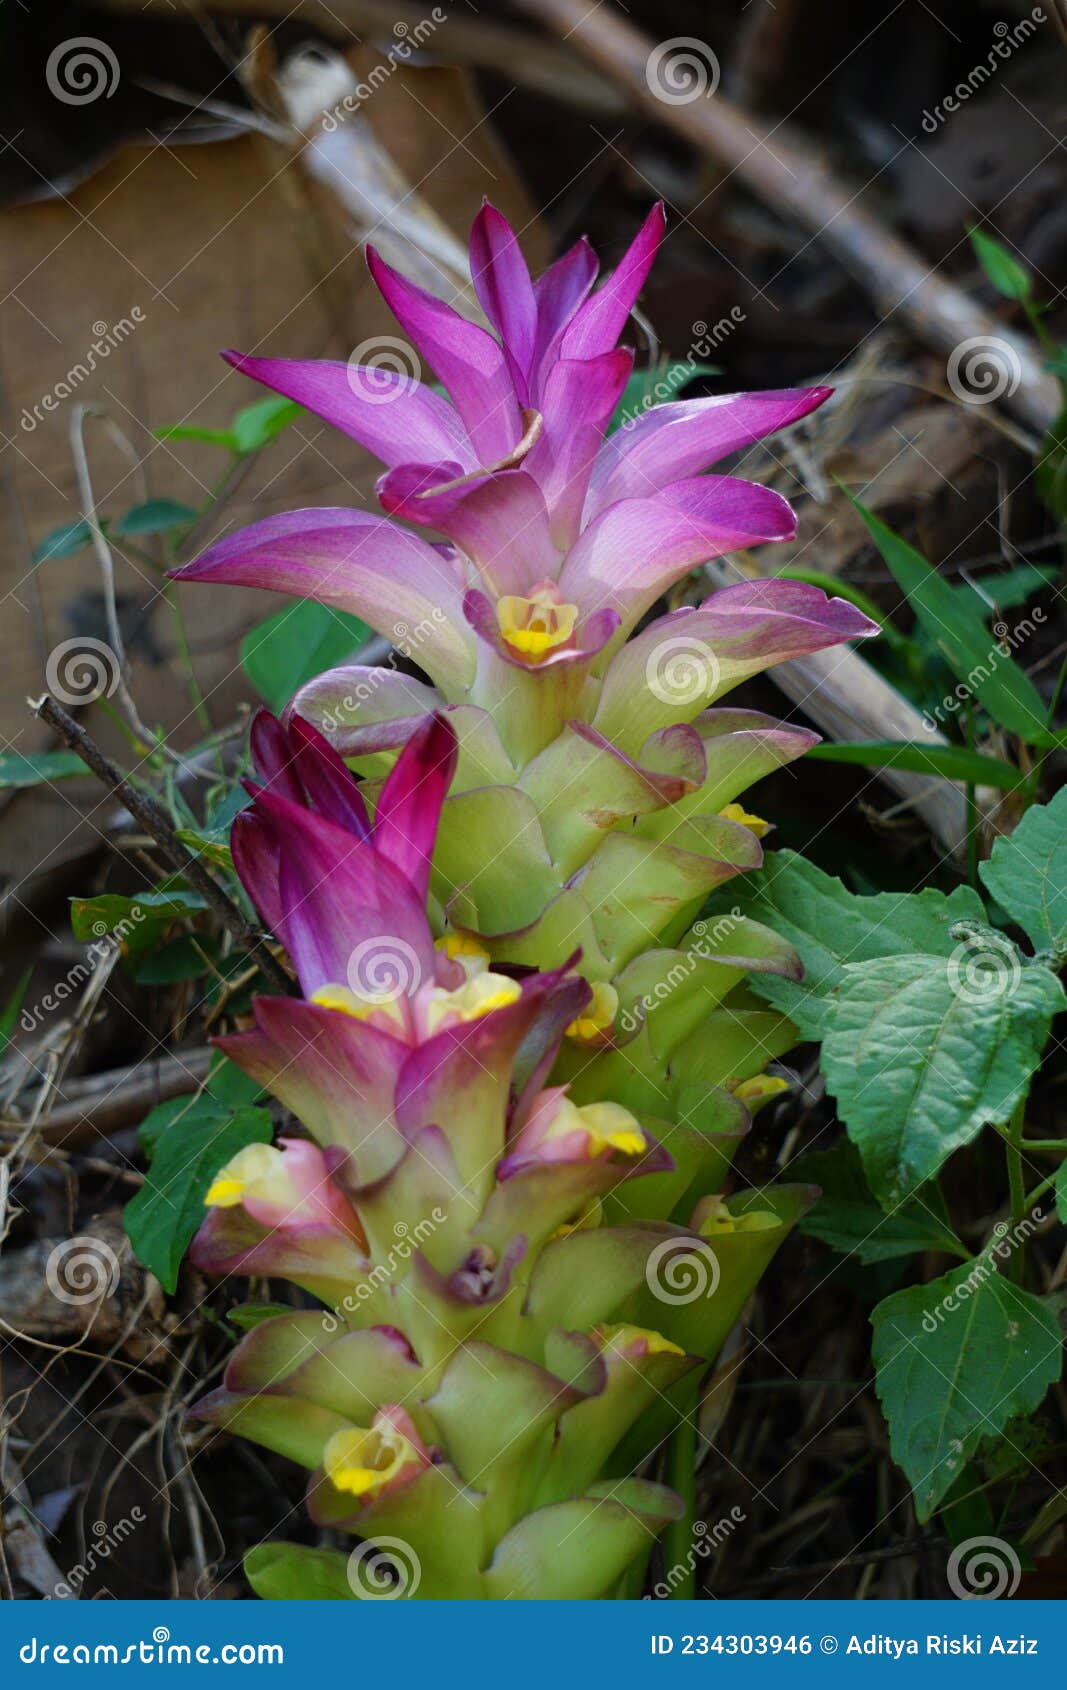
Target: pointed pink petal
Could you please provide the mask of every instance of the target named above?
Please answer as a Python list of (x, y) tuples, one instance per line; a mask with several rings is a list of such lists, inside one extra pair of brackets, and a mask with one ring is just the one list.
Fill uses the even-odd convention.
[(309, 723), (295, 715), (290, 721), (288, 731), (295, 771), (308, 800), (316, 811), (363, 840), (369, 839), (371, 832), (369, 817), (356, 779), (328, 740)]
[(507, 455), (523, 434), (519, 405), (503, 351), (491, 335), (456, 312), (440, 300), (405, 279), (382, 260), (372, 247), (367, 248), (368, 263), (377, 286), (402, 327), (448, 390), (470, 436), (476, 462), (491, 463)]
[(335, 605), (362, 618), (387, 639), (411, 640), (413, 629), (422, 629), (418, 662), (444, 687), (463, 692), (473, 676), (474, 650), (463, 623), (461, 578), (436, 548), (379, 516), (355, 510), (329, 508), (294, 512), (270, 517), (219, 541), (184, 568), (173, 572), (175, 579), (259, 587)]
[(458, 753), (456, 733), (444, 715), (434, 713), (405, 746), (379, 794), (374, 823), (374, 846), (411, 884), (422, 901), (428, 892), (433, 851), (442, 807), (455, 772)]
[(816, 409), (831, 396), (833, 388), (764, 391), (679, 401), (655, 407), (630, 424), (626, 423), (605, 442), (593, 472), (586, 521), (619, 499), (649, 496), (671, 482), (698, 474), (726, 456), (742, 451), (767, 435), (791, 425)]
[(354, 439), (389, 466), (417, 456), (428, 460), (458, 458), (468, 470), (476, 465), (462, 421), (447, 400), (408, 374), (374, 366), (366, 367), (338, 361), (247, 357), (234, 351), (224, 351), (222, 357), (242, 373), (297, 402)]
[(476, 294), (488, 319), (500, 336), (514, 374), (519, 376), (519, 395), (523, 404), (528, 403), (528, 383), (537, 332), (537, 305), (528, 269), (513, 229), (500, 212), (486, 202), (473, 224), (470, 248), (472, 278)]
[(591, 288), (598, 272), (598, 259), (584, 236), (556, 261), (534, 284), (538, 315), (536, 356), (541, 379), (545, 376), (560, 338)]
[(498, 472), (452, 507), (440, 520), (442, 529), (472, 561), (495, 595), (523, 594), (540, 581), (556, 577), (560, 557), (551, 537), (545, 499), (535, 476), (524, 469)]
[(660, 595), (692, 568), (723, 553), (769, 541), (791, 539), (796, 531), (795, 517), (787, 501), (771, 489), (730, 477), (703, 476), (672, 484), (654, 498), (625, 500), (610, 507), (587, 528), (566, 560), (558, 583), (564, 601), (580, 604), (584, 611), (610, 604), (621, 612), (623, 629), (627, 631)]
[(363, 1181), (377, 1179), (396, 1159), (404, 1146), (392, 1120), (396, 1082), (410, 1048), (376, 1027), (333, 1010), (294, 999), (261, 996), (253, 999), (254, 1027), (248, 1031), (223, 1036), (214, 1042), (226, 1055), (281, 1102), (323, 1146), (341, 1146), (353, 1153)]
[(588, 360), (557, 360), (548, 374), (541, 401), (544, 429), (523, 466), (541, 487), (551, 518), (552, 539), (562, 552), (576, 540), (591, 473), (607, 427), (632, 370), (633, 354), (627, 349), (619, 349)]
[(575, 313), (560, 343), (560, 355), (565, 358), (589, 359), (612, 349), (625, 326), (655, 257), (665, 230), (665, 218), (662, 204), (656, 204), (618, 266), (597, 291)]

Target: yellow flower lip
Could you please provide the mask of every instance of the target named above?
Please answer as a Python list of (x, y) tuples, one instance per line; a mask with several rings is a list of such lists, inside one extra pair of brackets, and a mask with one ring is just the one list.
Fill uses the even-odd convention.
[(486, 971), (472, 975), (463, 986), (453, 991), (435, 987), (426, 1008), (427, 1031), (432, 1034), (445, 1022), (454, 1017), (463, 1022), (472, 1021), (515, 1002), (521, 997), (521, 983), (508, 976)]
[(625, 1350), (640, 1346), (644, 1356), (663, 1354), (685, 1355), (683, 1349), (654, 1330), (623, 1323), (602, 1325), (593, 1329), (593, 1337), (604, 1349)]
[(741, 804), (735, 802), (726, 805), (719, 813), (720, 818), (735, 822), (749, 829), (757, 839), (761, 839), (770, 829), (772, 824), (754, 814), (747, 812)]
[(772, 1230), (782, 1224), (778, 1216), (771, 1210), (748, 1210), (735, 1215), (729, 1209), (725, 1200), (720, 1197), (707, 1200), (707, 1210), (700, 1222), (698, 1230), (701, 1236), (707, 1238)]
[(602, 1042), (602, 1038), (613, 1026), (618, 1007), (618, 995), (614, 987), (604, 982), (594, 982), (592, 986), (593, 1000), (565, 1030), (567, 1037), (579, 1043)]
[(264, 1187), (281, 1169), (283, 1161), (282, 1153), (277, 1147), (267, 1144), (253, 1144), (245, 1147), (217, 1172), (204, 1200), (206, 1207), (234, 1207), (239, 1205), (247, 1192), (255, 1186)]
[(636, 1118), (622, 1106), (609, 1101), (580, 1107), (578, 1111), (582, 1124), (589, 1133), (589, 1154), (596, 1155), (606, 1149), (616, 1150), (627, 1155), (643, 1155), (648, 1147), (645, 1135)]
[(346, 1429), (333, 1434), (325, 1446), (323, 1463), (327, 1476), (337, 1490), (360, 1497), (371, 1497), (378, 1494), (416, 1454), (414, 1446), (392, 1426), (384, 1425), (379, 1427)]
[(497, 601), (496, 610), (499, 629), (504, 640), (512, 649), (536, 665), (548, 652), (567, 643), (572, 639), (579, 612), (575, 604), (560, 602), (558, 590), (551, 582), (532, 589), (530, 596), (504, 595)]

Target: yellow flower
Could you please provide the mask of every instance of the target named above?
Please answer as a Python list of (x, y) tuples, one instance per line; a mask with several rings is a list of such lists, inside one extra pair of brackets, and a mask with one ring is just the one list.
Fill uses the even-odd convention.
[(571, 640), (578, 615), (578, 606), (560, 602), (558, 591), (550, 582), (531, 590), (530, 596), (505, 595), (498, 600), (496, 610), (499, 628), (503, 638), (510, 647), (534, 663), (539, 663), (547, 653)]
[(757, 839), (761, 838), (770, 830), (771, 824), (756, 815), (746, 812), (743, 806), (738, 803), (730, 803), (719, 812), (720, 817), (747, 827), (754, 834)]
[(326, 1474), (336, 1489), (359, 1497), (374, 1497), (410, 1460), (417, 1460), (417, 1454), (411, 1443), (394, 1427), (384, 1423), (378, 1427), (345, 1429), (334, 1434), (326, 1444), (323, 1459)]
[(599, 1042), (603, 1034), (612, 1028), (618, 1008), (618, 994), (612, 985), (602, 982), (594, 982), (592, 986), (592, 1001), (566, 1029), (566, 1036), (580, 1043)]
[(624, 1350), (642, 1344), (644, 1355), (668, 1354), (683, 1355), (685, 1351), (656, 1331), (627, 1324), (610, 1324), (594, 1327), (592, 1335), (602, 1348)]

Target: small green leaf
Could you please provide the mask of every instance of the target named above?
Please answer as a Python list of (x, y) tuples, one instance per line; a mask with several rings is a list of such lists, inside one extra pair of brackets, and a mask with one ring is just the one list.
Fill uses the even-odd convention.
[(86, 766), (77, 753), (62, 751), (25, 754), (11, 753), (0, 754), (0, 790), (28, 788), (47, 782), (69, 778), (86, 773)]
[(348, 657), (370, 638), (370, 629), (354, 616), (310, 600), (299, 600), (252, 629), (240, 644), (240, 660), (249, 679), (272, 710), (279, 713), (300, 686)]
[(1055, 1178), (1054, 1194), (1057, 1216), (1060, 1221), (1067, 1224), (1067, 1159), (1058, 1168)]
[(912, 1484), (919, 1521), (926, 1521), (959, 1478), (982, 1438), (998, 1435), (1012, 1418), (1035, 1411), (1062, 1368), (1061, 1338), (1055, 1318), (1041, 1300), (1011, 1283), (997, 1271), (998, 1262), (1013, 1247), (1006, 1237), (988, 1246), (978, 1258), (927, 1284), (896, 1292), (877, 1306), (872, 1317), (877, 1390), (890, 1428), (892, 1453)]
[(239, 451), (233, 431), (212, 429), (196, 425), (185, 425), (179, 424), (166, 426), (155, 431), (156, 438), (163, 440), (192, 440), (213, 445), (234, 452)]
[(1020, 301), (1029, 298), (1033, 286), (1030, 271), (998, 240), (981, 228), (971, 227), (968, 232), (971, 243), (979, 262), (989, 281), (1003, 297)]
[(996, 840), (990, 859), (980, 865), (981, 879), (1006, 913), (1024, 929), (1037, 951), (1049, 950), (1059, 956), (1067, 952), (1067, 788), (1063, 789), (1046, 805), (1033, 805), (1024, 815), (1011, 835)]
[(231, 1324), (244, 1331), (251, 1330), (268, 1320), (281, 1316), (291, 1316), (294, 1312), (292, 1305), (277, 1303), (264, 1303), (258, 1304), (246, 1303), (235, 1307), (227, 1311), (226, 1318)]
[(1027, 966), (1003, 935), (975, 926), (949, 958), (922, 954), (887, 957), (846, 967), (825, 1025), (821, 1068), (851, 1138), (859, 1148), (872, 1192), (886, 1208), (912, 1197), (955, 1150), (972, 1141), (987, 1123), (1005, 1124), (1028, 1089), (1047, 1041), (1053, 1016), (1067, 1005), (1067, 998), (1056, 975), (1041, 966)]
[(5, 1053), (28, 987), (33, 975), (32, 965), (25, 969), (8, 998), (0, 1014), (0, 1058)]
[(244, 1562), (245, 1574), (255, 1593), (263, 1600), (357, 1600), (347, 1575), (348, 1556), (336, 1550), (314, 1549), (293, 1544), (270, 1542), (256, 1546), (246, 1554)]
[(967, 1257), (967, 1252), (950, 1227), (940, 1192), (934, 1184), (919, 1190), (909, 1202), (886, 1214), (869, 1190), (858, 1150), (846, 1139), (831, 1150), (807, 1155), (789, 1167), (789, 1178), (822, 1187), (822, 1197), (798, 1224), (799, 1230), (868, 1265), (931, 1250)]
[(288, 399), (280, 397), (268, 397), (243, 408), (233, 418), (232, 434), (237, 452), (246, 453), (257, 451), (270, 442), (303, 413), (303, 407)]
[(205, 1092), (177, 1110), (162, 1118), (154, 1111), (144, 1126), (152, 1125), (146, 1136), (153, 1149), (145, 1184), (125, 1209), (125, 1229), (138, 1260), (156, 1276), (166, 1291), (175, 1291), (181, 1261), (192, 1238), (204, 1217), (204, 1199), (217, 1172), (242, 1149), (253, 1143), (268, 1143), (273, 1133), (270, 1111), (246, 1105), (230, 1109)]
[(950, 935), (953, 924), (962, 920), (984, 921), (986, 912), (979, 896), (967, 887), (956, 888), (948, 897), (932, 888), (916, 893), (886, 892), (860, 897), (798, 853), (782, 849), (769, 857), (763, 869), (733, 882), (724, 909), (737, 902), (745, 914), (775, 930), (797, 948), (806, 972), (802, 983), (767, 975), (752, 975), (751, 988), (793, 1018), (806, 1038), (818, 1039), (830, 1007), (830, 996), (848, 964), (918, 951), (948, 957), (956, 946)]
[(31, 561), (35, 565), (54, 559), (73, 555), (91, 544), (92, 533), (88, 523), (82, 520), (61, 525), (50, 531), (33, 551)]
[(833, 744), (824, 742), (812, 748), (808, 755), (810, 759), (880, 768), (897, 768), (935, 775), (951, 780), (1011, 790), (1022, 784), (1023, 777), (1019, 769), (1001, 759), (983, 754), (966, 747), (902, 741), (870, 741)]
[(969, 688), (999, 724), (1031, 744), (1044, 744), (1050, 739), (1045, 726), (1047, 708), (1033, 683), (996, 638), (986, 630), (983, 619), (968, 599), (961, 597), (915, 549), (854, 498), (852, 502), (919, 621), (959, 681)]
[(194, 508), (168, 498), (159, 498), (136, 505), (119, 518), (115, 525), (115, 533), (126, 536), (146, 535), (167, 531), (177, 527), (185, 526), (196, 520), (198, 513)]
[(160, 948), (134, 960), (131, 969), (132, 977), (139, 985), (167, 985), (197, 978), (208, 971), (209, 964), (201, 950), (189, 935), (181, 935)]
[(132, 955), (152, 947), (163, 930), (177, 919), (197, 914), (207, 908), (205, 899), (199, 893), (173, 889), (144, 893), (131, 897), (118, 894), (103, 894), (90, 898), (71, 900), (71, 923), (75, 938), (84, 941), (102, 938), (109, 934), (118, 938), (125, 953)]

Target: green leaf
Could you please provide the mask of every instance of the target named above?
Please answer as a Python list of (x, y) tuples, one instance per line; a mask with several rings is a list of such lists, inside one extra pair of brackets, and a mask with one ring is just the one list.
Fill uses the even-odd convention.
[(246, 1554), (244, 1562), (245, 1575), (258, 1597), (267, 1600), (357, 1600), (347, 1576), (348, 1557), (340, 1551), (317, 1549), (291, 1544), (275, 1542), (257, 1545)]
[(1028, 809), (1011, 835), (996, 840), (989, 860), (980, 865), (981, 879), (1006, 913), (1024, 929), (1037, 951), (1049, 950), (1061, 957), (1067, 950), (1067, 788), (1063, 789), (1046, 805), (1035, 805)]
[(1003, 760), (964, 747), (901, 741), (871, 741), (834, 744), (824, 742), (812, 748), (807, 755), (811, 759), (881, 768), (894, 767), (940, 776), (951, 780), (1012, 790), (1022, 784), (1023, 777), (1019, 769)]
[(119, 938), (124, 952), (133, 955), (151, 948), (165, 928), (177, 919), (197, 914), (207, 908), (206, 900), (198, 893), (175, 889), (138, 894), (135, 898), (117, 894), (102, 894), (91, 898), (71, 899), (71, 921), (74, 937), (82, 941), (100, 939), (109, 934)]
[(1047, 708), (1032, 682), (985, 627), (981, 616), (966, 598), (961, 597), (916, 550), (855, 499), (851, 500), (899, 587), (904, 592), (919, 621), (959, 681), (968, 687), (1000, 725), (1034, 745), (1048, 742), (1045, 724)]
[(303, 407), (291, 400), (280, 397), (268, 397), (243, 408), (233, 418), (232, 435), (236, 451), (245, 454), (256, 451), (270, 442), (303, 413)]
[(24, 970), (7, 1000), (0, 1014), (0, 1058), (5, 1053), (17, 1018), (21, 1009), (25, 995), (33, 974), (32, 964)]
[(1019, 301), (1029, 298), (1032, 288), (1031, 273), (1003, 244), (981, 228), (971, 227), (968, 232), (971, 243), (979, 262), (989, 281), (1003, 297)]
[(76, 753), (64, 751), (54, 751), (28, 754), (8, 753), (0, 754), (0, 790), (28, 788), (46, 782), (69, 778), (86, 773), (86, 765)]
[(932, 888), (916, 893), (886, 892), (862, 897), (797, 853), (783, 850), (770, 854), (763, 869), (732, 882), (725, 907), (738, 902), (745, 914), (772, 928), (797, 948), (806, 972), (803, 982), (786, 981), (769, 975), (752, 975), (752, 989), (791, 1016), (806, 1037), (819, 1039), (832, 992), (848, 964), (918, 951), (949, 957), (956, 943), (949, 935), (953, 924), (962, 920), (984, 921), (986, 912), (979, 896), (967, 887), (956, 888), (948, 898)]
[(846, 1139), (829, 1151), (809, 1154), (790, 1166), (788, 1178), (821, 1186), (822, 1195), (816, 1204), (798, 1223), (799, 1230), (868, 1265), (932, 1249), (967, 1258), (968, 1253), (952, 1231), (936, 1184), (920, 1190), (910, 1201), (887, 1214), (869, 1191), (858, 1150)]
[(211, 429), (197, 425), (179, 425), (167, 425), (155, 431), (156, 438), (163, 440), (193, 440), (217, 446), (235, 452), (239, 451), (233, 430), (223, 430)]
[(973, 611), (981, 615), (988, 615), (993, 605), (999, 612), (1021, 605), (1054, 582), (1058, 572), (1053, 566), (1041, 566), (1025, 563), (1008, 570), (984, 577), (982, 592), (974, 582), (963, 582), (951, 589), (969, 602)]
[(1059, 979), (1045, 967), (1024, 965), (1015, 948), (1000, 934), (975, 926), (950, 957), (920, 954), (887, 957), (846, 966), (825, 1025), (821, 1067), (852, 1140), (858, 1145), (872, 1191), (885, 1207), (899, 1204), (935, 1175), (949, 1154), (974, 1139), (986, 1123), (1005, 1124), (1026, 1092), (1041, 1059), (1053, 1016), (1067, 1004)]
[[(1053, 517), (1060, 521), (1067, 520), (1067, 407), (1053, 421), (1042, 442), (1035, 468), (1035, 482), (1040, 498)], [(1060, 374), (1060, 381), (1067, 386), (1067, 369)]]
[(208, 1076), (202, 1085), (185, 1094), (156, 1105), (138, 1128), (138, 1141), (143, 1152), (150, 1159), (153, 1155), (160, 1135), (168, 1126), (207, 1097), (222, 1119), (244, 1105), (260, 1101), (263, 1095), (260, 1086), (220, 1052), (215, 1058)]
[(227, 1311), (226, 1320), (242, 1331), (248, 1331), (265, 1322), (278, 1316), (291, 1316), (294, 1312), (292, 1305), (277, 1303), (245, 1303)]
[[(204, 1215), (204, 1199), (217, 1172), (240, 1150), (253, 1143), (268, 1143), (273, 1133), (270, 1111), (245, 1104), (235, 1107), (221, 1103), (207, 1090), (192, 1099), (174, 1100), (154, 1110), (142, 1127), (142, 1140), (151, 1145), (151, 1163), (144, 1185), (125, 1209), (125, 1229), (138, 1260), (156, 1276), (166, 1291), (174, 1292), (182, 1258)], [(186, 1104), (175, 1111), (174, 1102)]]
[(1035, 1411), (1060, 1372), (1062, 1359), (1058, 1324), (1049, 1309), (1036, 1297), (1012, 1284), (996, 1271), (998, 1256), (1010, 1252), (1010, 1241), (1004, 1237), (987, 1247), (978, 1258), (927, 1284), (897, 1292), (878, 1305), (873, 1314), (873, 1358), (877, 1376), (877, 1389), (890, 1429), (892, 1454), (912, 1484), (919, 1521), (926, 1521), (956, 1481), (983, 1438), (998, 1435), (1012, 1418)]
[(198, 513), (194, 508), (168, 498), (159, 498), (136, 505), (119, 518), (115, 525), (116, 533), (126, 536), (153, 534), (184, 526), (196, 520)]
[(300, 686), (329, 668), (336, 666), (368, 640), (371, 631), (356, 617), (310, 600), (302, 600), (287, 606), (250, 631), (240, 645), (240, 660), (249, 679), (274, 713), (280, 712)]
[(50, 531), (32, 553), (31, 561), (35, 565), (54, 559), (73, 555), (91, 544), (92, 534), (88, 523), (82, 520), (61, 525)]
[(202, 951), (189, 935), (181, 935), (160, 948), (134, 960), (131, 967), (132, 978), (140, 985), (165, 985), (195, 979), (207, 972), (209, 965)]
[(1067, 1224), (1067, 1159), (1060, 1166), (1056, 1173), (1054, 1191), (1055, 1203), (1057, 1216), (1060, 1221)]

